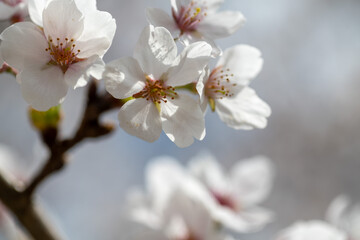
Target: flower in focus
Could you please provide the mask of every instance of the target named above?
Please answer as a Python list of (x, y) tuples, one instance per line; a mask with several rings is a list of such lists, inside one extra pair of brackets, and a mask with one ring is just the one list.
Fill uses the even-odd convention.
[(147, 9), (147, 17), (149, 22), (154, 25), (166, 27), (173, 35), (180, 38), (185, 45), (198, 41), (207, 41), (213, 48), (212, 56), (218, 56), (221, 52), (214, 42), (214, 39), (223, 38), (229, 36), (239, 29), (244, 24), (245, 20), (244, 16), (239, 12), (230, 11), (216, 12), (224, 0), (171, 0), (172, 10), (172, 18), (167, 13), (160, 9), (152, 8)]
[(170, 139), (179, 147), (186, 147), (192, 144), (195, 139), (202, 140), (205, 135), (204, 117), (198, 101), (178, 90), (177, 86), (183, 86), (199, 79), (200, 75), (210, 58), (211, 46), (204, 42), (198, 42), (187, 46), (181, 54), (177, 57), (177, 47), (169, 31), (162, 27), (149, 26), (143, 31), (135, 48), (134, 57), (126, 57), (107, 64), (103, 77), (105, 81), (107, 91), (116, 98), (121, 99), (131, 98), (120, 110), (118, 117), (122, 128), (128, 133), (150, 142), (157, 140), (163, 130)]
[(234, 129), (243, 129), (264, 128), (267, 124), (267, 118), (271, 113), (271, 109), (264, 101), (260, 99), (252, 88), (248, 87), (252, 79), (256, 77), (262, 68), (263, 62), (260, 51), (253, 47), (246, 45), (237, 45), (226, 50), (219, 60), (215, 68), (211, 72), (208, 68), (206, 74), (203, 78), (203, 81), (199, 81), (197, 85), (197, 89), (200, 95), (201, 105), (205, 113), (208, 104), (212, 110), (217, 112), (221, 120)]
[(23, 21), (24, 19), (28, 14), (27, 0), (0, 0), (0, 20), (5, 20), (9, 19), (12, 23)]
[(189, 170), (198, 180), (204, 184), (216, 202), (219, 221), (222, 225), (234, 231), (242, 233), (256, 231), (262, 228), (272, 220), (273, 213), (268, 210), (258, 206), (262, 202), (267, 198), (272, 187), (274, 171), (271, 161), (264, 157), (256, 157), (249, 159), (240, 161), (231, 167), (231, 171), (227, 173), (224, 172), (221, 166), (211, 154), (207, 153), (202, 153), (190, 161)]
[(85, 86), (90, 75), (101, 78), (101, 66), (105, 65), (101, 59), (110, 46), (116, 29), (115, 21), (109, 13), (96, 10), (96, 1), (72, 0), (30, 0), (29, 5), (30, 16), (34, 23), (28, 22), (17, 23), (4, 30), (0, 37), (2, 41), (0, 47), (1, 55), (7, 64), (18, 70), (17, 80), (20, 84), (24, 99), (36, 110), (44, 111), (62, 102), (66, 95), (69, 87), (75, 88)]
[(319, 221), (311, 221), (307, 222), (301, 222), (297, 223), (285, 230), (280, 233), (276, 239), (279, 240), (315, 240), (313, 239), (320, 240), (347, 240), (346, 234), (342, 232), (336, 228), (325, 222)]
[(327, 214), (327, 218), (330, 223), (347, 233), (349, 237), (349, 239), (354, 240), (360, 240), (360, 205), (358, 204), (351, 208), (350, 205), (350, 199), (345, 196), (339, 196), (332, 202), (328, 210)]
[(134, 239), (152, 239), (157, 240), (161, 239), (178, 240), (211, 240), (230, 239), (223, 235), (219, 230), (213, 218), (212, 209), (215, 203), (207, 191), (197, 180), (186, 174), (183, 170), (175, 161), (170, 158), (165, 157), (153, 161), (147, 169), (147, 187), (148, 195), (138, 191), (133, 191), (129, 199), (130, 206), (130, 215), (132, 220), (144, 226), (141, 231), (138, 230)]

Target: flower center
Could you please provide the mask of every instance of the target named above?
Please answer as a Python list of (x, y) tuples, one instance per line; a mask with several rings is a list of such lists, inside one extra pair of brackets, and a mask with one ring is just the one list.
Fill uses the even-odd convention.
[(181, 35), (185, 32), (191, 32), (196, 30), (196, 26), (207, 16), (206, 9), (207, 8), (200, 5), (195, 1), (191, 1), (188, 6), (184, 7), (183, 5), (177, 13), (173, 8), (172, 11), (173, 17), (178, 27), (181, 31)]
[(75, 50), (76, 44), (74, 43), (74, 39), (65, 38), (64, 40), (58, 38), (57, 37), (55, 41), (51, 38), (49, 38), (48, 45), (49, 47), (44, 50), (50, 53), (51, 59), (48, 64), (55, 65), (59, 66), (62, 70), (65, 73), (71, 64), (77, 63), (78, 62), (83, 60), (76, 57), (80, 53), (80, 49)]
[(221, 99), (224, 97), (232, 97), (234, 94), (232, 90), (234, 90), (232, 89), (238, 85), (231, 80), (234, 76), (234, 74), (232, 74), (230, 69), (228, 69), (224, 70), (222, 66), (218, 66), (220, 67), (215, 68), (211, 73), (208, 80), (205, 85), (205, 95), (210, 98), (215, 99)]
[(237, 211), (238, 209), (237, 205), (234, 200), (233, 200), (231, 196), (224, 194), (218, 193), (213, 191), (212, 194), (213, 196), (220, 205), (228, 208), (234, 211)]
[(156, 80), (152, 79), (148, 74), (146, 77), (146, 83), (144, 89), (138, 93), (134, 94), (133, 97), (136, 98), (144, 98), (149, 101), (160, 104), (162, 100), (165, 104), (167, 102), (167, 98), (169, 97), (172, 99), (174, 99), (179, 95), (175, 92), (175, 88), (174, 88), (170, 86), (166, 86), (163, 80)]
[(23, 1), (21, 0), (0, 0), (0, 2), (4, 2), (3, 3), (8, 5), (14, 7)]

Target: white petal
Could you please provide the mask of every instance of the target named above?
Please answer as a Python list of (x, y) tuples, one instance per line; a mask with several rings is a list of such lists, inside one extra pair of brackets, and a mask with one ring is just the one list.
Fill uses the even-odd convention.
[(169, 16), (166, 12), (160, 9), (156, 8), (147, 8), (146, 11), (146, 15), (149, 22), (151, 24), (157, 27), (159, 26), (164, 27), (170, 31), (173, 35), (177, 32), (179, 31), (176, 24), (173, 19), (173, 18)]
[(197, 30), (207, 37), (215, 39), (222, 38), (232, 35), (235, 32), (245, 23), (245, 17), (239, 12), (226, 11), (218, 13), (210, 14), (204, 18), (205, 19), (198, 24)]
[(89, 75), (87, 74), (88, 70), (92, 67), (95, 62), (99, 60), (99, 56), (94, 56), (92, 57), (84, 60), (74, 64), (70, 65), (65, 74), (65, 80), (69, 87), (76, 89), (78, 87), (82, 87), (86, 85)]
[(359, 229), (360, 223), (360, 204), (357, 204), (352, 210), (349, 214), (349, 224), (350, 222), (349, 230), (349, 234), (352, 240), (353, 239), (359, 239), (360, 237), (360, 227)]
[(173, 67), (169, 70), (167, 84), (171, 86), (179, 86), (198, 81), (205, 67), (209, 62), (212, 49), (210, 45), (205, 42), (198, 42), (190, 45), (186, 47), (179, 57), (179, 64)]
[(239, 233), (248, 233), (258, 231), (265, 227), (269, 223), (270, 223), (273, 218), (273, 214), (269, 211), (265, 209), (261, 208), (254, 208), (248, 209), (238, 212), (236, 212), (228, 208), (220, 206), (217, 210), (216, 215), (217, 220), (225, 227)]
[(335, 199), (333, 201), (330, 205), (327, 211), (326, 219), (331, 223), (334, 225), (339, 227), (343, 225), (343, 223), (346, 211), (350, 204), (350, 199), (346, 196), (343, 195), (339, 196)]
[(256, 77), (261, 70), (263, 65), (263, 60), (261, 56), (261, 52), (257, 49), (251, 46), (247, 45), (237, 45), (224, 51), (224, 53), (218, 61), (217, 66), (221, 66), (225, 69), (229, 69), (232, 74), (234, 74), (232, 81), (240, 85), (245, 86), (249, 84), (252, 79)]
[(2, 2), (0, 2), (0, 20), (6, 20), (12, 17), (18, 10), (16, 7), (12, 7)]
[(39, 65), (44, 65), (50, 61), (50, 57), (49, 53), (44, 50), (48, 47), (47, 41), (43, 35), (41, 29), (32, 23), (28, 22), (21, 22), (12, 25), (3, 31), (0, 37), (2, 40), (0, 49), (2, 57), (10, 66), (15, 68), (20, 71), (26, 66)]
[(315, 240), (313, 239), (320, 240), (346, 240), (347, 238), (345, 234), (328, 224), (324, 222), (320, 221), (310, 221), (308, 222), (300, 222), (295, 224), (282, 232), (276, 239), (281, 240), (285, 239), (288, 240)]
[(273, 184), (274, 172), (274, 168), (272, 162), (268, 158), (259, 156), (250, 159), (239, 161), (236, 165), (232, 167), (230, 175), (231, 177), (232, 184), (235, 190), (234, 194), (236, 199), (241, 207), (245, 208), (249, 206), (254, 206), (265, 200), (269, 194)]
[(41, 27), (43, 26), (43, 19), (42, 17), (43, 11), (45, 8), (48, 2), (48, 0), (28, 0), (28, 2), (29, 14), (32, 21), (37, 25)]
[(222, 51), (217, 45), (214, 41), (214, 40), (210, 38), (205, 36), (199, 32), (188, 32), (190, 33), (185, 33), (181, 36), (180, 37), (180, 41), (183, 45), (187, 46), (191, 44), (191, 43), (195, 43), (200, 41), (204, 41), (209, 44), (212, 48), (211, 57), (213, 58), (217, 58), (217, 57), (222, 55)]
[(271, 113), (270, 107), (262, 100), (258, 97), (253, 89), (246, 87), (239, 93), (231, 98), (216, 99), (216, 111), (222, 121), (226, 123), (230, 127), (237, 129), (242, 129), (247, 130), (255, 128), (265, 128), (267, 124), (267, 117), (269, 117)]
[(76, 56), (79, 58), (88, 58), (95, 55), (102, 57), (106, 52), (111, 44), (111, 42), (106, 38), (93, 38), (95, 39), (91, 39), (84, 41), (77, 41), (76, 44), (76, 49), (80, 50), (80, 53)]
[(158, 139), (161, 133), (161, 122), (159, 113), (156, 107), (153, 103), (141, 98), (137, 99), (131, 100), (121, 107), (118, 117), (120, 122), (120, 126), (129, 134), (137, 137), (149, 142), (153, 142)]
[(64, 75), (61, 69), (55, 66), (51, 66), (43, 69), (38, 69), (34, 68), (30, 69), (26, 69), (18, 74), (21, 81), (21, 88), (24, 99), (34, 108), (40, 111), (45, 111), (52, 107), (57, 105), (62, 102), (67, 93), (68, 87), (64, 79)]
[(134, 58), (137, 59), (144, 72), (148, 75), (153, 75), (154, 78), (158, 80), (162, 75), (164, 73), (168, 70), (169, 66), (173, 63), (177, 55), (177, 47), (169, 31), (162, 27), (154, 27), (150, 25), (144, 29), (135, 48), (134, 53)]
[[(88, 14), (89, 13), (97, 10), (96, 4), (96, 0), (75, 0), (76, 5), (79, 10), (84, 14)], [(100, 20), (99, 18), (98, 20)]]
[(130, 97), (134, 94), (140, 92), (145, 86), (145, 77), (143, 72), (138, 63), (134, 58), (131, 57), (121, 58), (122, 59), (115, 60), (107, 64), (105, 70), (103, 74), (103, 78), (105, 81), (106, 90), (112, 95), (116, 98), (122, 99)]
[(82, 33), (84, 28), (84, 24), (83, 15), (79, 10), (73, 0), (51, 0), (48, 5), (43, 12), (43, 23), (45, 35), (47, 38), (51, 37), (55, 43), (56, 42), (56, 38), (60, 38), (60, 41), (65, 41), (65, 38), (72, 39), (72, 38), (76, 40)]
[(205, 136), (205, 128), (204, 117), (199, 105), (194, 99), (187, 95), (183, 94), (176, 99), (170, 100), (166, 103), (161, 103), (161, 113), (163, 129), (166, 134), (169, 138), (172, 141), (179, 147), (183, 148), (189, 146), (193, 143), (194, 139), (202, 140)]

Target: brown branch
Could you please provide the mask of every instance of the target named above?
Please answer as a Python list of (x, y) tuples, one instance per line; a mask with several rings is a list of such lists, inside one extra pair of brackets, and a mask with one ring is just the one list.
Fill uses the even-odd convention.
[(71, 139), (58, 140), (58, 128), (49, 128), (41, 131), (42, 140), (46, 144), (50, 151), (50, 156), (43, 167), (25, 190), (20, 191), (10, 184), (0, 175), (0, 198), (5, 205), (11, 210), (23, 225), (35, 239), (48, 240), (56, 240), (60, 239), (59, 235), (53, 230), (48, 222), (44, 220), (42, 213), (39, 209), (35, 208), (32, 198), (33, 194), (39, 185), (47, 178), (54, 173), (60, 170), (65, 166), (66, 160), (66, 153), (87, 138), (97, 138), (108, 134), (113, 131), (113, 124), (102, 124), (99, 119), (102, 114), (115, 108), (119, 108), (123, 105), (122, 101), (115, 99), (107, 93), (102, 94), (98, 94), (97, 83), (94, 81), (90, 83), (88, 94), (88, 98), (81, 123), (76, 133)]

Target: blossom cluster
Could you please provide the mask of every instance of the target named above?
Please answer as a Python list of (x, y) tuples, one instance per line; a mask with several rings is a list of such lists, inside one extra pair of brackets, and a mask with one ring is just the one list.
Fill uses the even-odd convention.
[[(153, 8), (146, 9), (146, 15), (150, 25), (143, 30), (135, 47), (133, 56), (120, 58), (105, 65), (102, 58), (111, 45), (116, 29), (115, 19), (108, 13), (97, 9), (95, 0), (28, 0), (28, 10), (31, 22), (21, 22), (13, 24), (1, 33), (0, 60), (16, 70), (23, 97), (35, 110), (44, 111), (63, 102), (70, 88), (85, 87), (91, 78), (103, 80), (107, 91), (115, 98), (125, 102), (118, 115), (120, 126), (128, 133), (149, 142), (157, 140), (163, 131), (178, 147), (186, 147), (192, 144), (195, 139), (202, 140), (206, 134), (204, 117), (208, 105), (229, 126), (235, 129), (264, 128), (271, 112), (269, 106), (259, 98), (249, 84), (260, 73), (263, 63), (260, 51), (254, 47), (240, 44), (223, 51), (215, 43), (215, 39), (230, 36), (244, 24), (245, 18), (240, 12), (232, 11), (217, 12), (223, 0), (208, 0), (204, 1), (176, 0), (171, 1), (172, 16), (162, 10)], [(211, 60), (218, 58), (216, 66), (211, 68)], [(19, 1), (13, 4), (8, 1), (3, 2), (13, 6), (19, 6)]]

